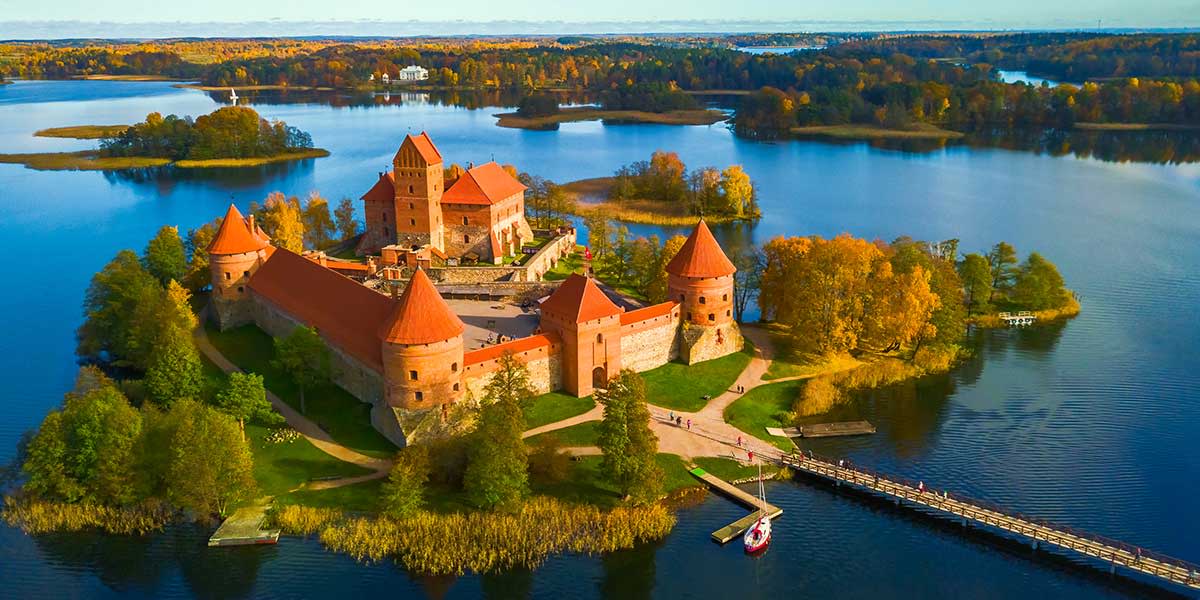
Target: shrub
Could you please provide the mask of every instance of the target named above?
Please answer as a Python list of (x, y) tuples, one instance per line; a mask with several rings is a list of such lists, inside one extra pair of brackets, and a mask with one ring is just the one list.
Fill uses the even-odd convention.
[(565, 480), (569, 474), (571, 466), (570, 455), (563, 451), (561, 441), (554, 434), (547, 434), (538, 438), (529, 456), (529, 472), (541, 481), (549, 483), (556, 483)]

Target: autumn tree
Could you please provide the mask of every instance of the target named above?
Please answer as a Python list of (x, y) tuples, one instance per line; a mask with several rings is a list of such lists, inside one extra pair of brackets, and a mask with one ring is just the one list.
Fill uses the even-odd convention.
[(612, 222), (601, 213), (593, 211), (584, 216), (583, 224), (587, 231), (588, 245), (593, 257), (593, 261), (601, 261), (612, 249), (612, 242), (611, 237), (613, 233)]
[(982, 312), (988, 304), (992, 293), (993, 276), (991, 268), (986, 257), (977, 253), (972, 253), (965, 257), (959, 269), (960, 276), (963, 283), (969, 315), (971, 311)]
[(739, 218), (758, 216), (758, 212), (755, 189), (749, 176), (740, 165), (730, 165), (721, 174), (720, 185), (725, 206), (720, 210), (721, 214), (729, 214)]
[(302, 252), (304, 245), (304, 225), (303, 212), (299, 200), (295, 197), (285, 197), (281, 192), (272, 192), (261, 207), (252, 204), (251, 209), (255, 213), (259, 223), (271, 238), (274, 245), (296, 253)]
[(389, 474), (388, 480), (383, 484), (380, 496), (381, 510), (384, 515), (397, 519), (403, 519), (413, 515), (425, 505), (424, 491), (429, 477), (430, 463), (428, 452), (424, 446), (408, 446), (401, 450), (397, 455)]
[(274, 339), (275, 358), (272, 363), (278, 368), (285, 372), (296, 384), (298, 388), (301, 414), (306, 414), (305, 394), (307, 390), (330, 381), (333, 377), (332, 356), (328, 347), (315, 328), (298, 326), (287, 337)]
[(605, 479), (614, 484), (624, 494), (640, 504), (657, 499), (662, 489), (662, 469), (657, 465), (658, 440), (649, 427), (650, 415), (647, 405), (644, 380), (635, 372), (626, 368), (603, 389), (595, 392), (596, 399), (604, 408), (603, 418), (599, 425), (598, 445), (603, 453), (600, 469)]
[(681, 235), (675, 235), (665, 241), (662, 248), (657, 257), (654, 273), (646, 287), (646, 295), (649, 301), (653, 303), (665, 302), (668, 298), (668, 279), (669, 275), (666, 270), (667, 264), (674, 258), (685, 243), (687, 238)]
[(163, 226), (147, 244), (142, 257), (143, 264), (148, 272), (158, 280), (160, 284), (165, 285), (171, 280), (182, 281), (187, 270), (187, 262), (184, 245), (179, 235), (177, 227)]
[(274, 409), (267, 398), (262, 376), (252, 373), (233, 372), (229, 374), (226, 384), (216, 396), (215, 401), (217, 407), (237, 420), (243, 436), (245, 436), (245, 421), (255, 421), (267, 425), (280, 423), (284, 420)]
[(500, 358), (500, 366), (486, 388), (483, 408), (469, 449), (469, 460), (464, 477), (464, 489), (473, 503), (480, 507), (491, 508), (509, 505), (528, 496), (528, 450), (522, 438), (526, 420), (522, 408), (532, 397), (527, 368), (507, 353)]
[(84, 305), (85, 320), (77, 332), (77, 353), (82, 357), (98, 360), (105, 359), (118, 366), (131, 366), (138, 369), (146, 368), (157, 330), (157, 323), (138, 317), (151, 317), (163, 294), (163, 289), (152, 275), (144, 269), (136, 254), (129, 250), (123, 250), (99, 272), (94, 276), (85, 294)]
[(315, 250), (324, 249), (330, 245), (335, 231), (335, 225), (330, 213), (328, 202), (314, 190), (309, 196), (305, 204), (302, 215), (304, 245)]
[(339, 203), (333, 214), (335, 227), (340, 241), (348, 240), (356, 236), (360, 233), (361, 227), (359, 222), (356, 218), (353, 204), (349, 197), (344, 197)]

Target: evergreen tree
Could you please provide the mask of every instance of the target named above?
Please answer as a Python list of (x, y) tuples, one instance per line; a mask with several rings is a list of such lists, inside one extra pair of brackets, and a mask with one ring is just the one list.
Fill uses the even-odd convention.
[(986, 257), (977, 253), (966, 255), (958, 270), (963, 283), (969, 315), (972, 311), (981, 312), (987, 305), (991, 296), (993, 279), (992, 272)]
[(398, 453), (389, 475), (388, 481), (383, 484), (381, 493), (382, 511), (387, 516), (398, 519), (407, 518), (424, 506), (424, 489), (429, 477), (429, 456), (424, 446), (408, 446)]
[(237, 419), (244, 439), (245, 433), (245, 422), (250, 420), (265, 424), (275, 424), (283, 421), (283, 417), (275, 411), (267, 398), (262, 376), (252, 373), (229, 373), (227, 384), (216, 396), (216, 404), (220, 410)]
[(305, 393), (307, 389), (328, 382), (333, 376), (330, 350), (315, 328), (298, 326), (286, 338), (277, 338), (274, 342), (275, 356), (274, 365), (289, 375), (297, 385), (299, 389), (300, 409), (302, 414), (306, 413)]
[(165, 285), (171, 280), (182, 281), (187, 271), (187, 262), (184, 245), (176, 227), (163, 226), (149, 242), (143, 253), (142, 262), (148, 272), (158, 280), (160, 284)]
[(987, 256), (992, 275), (992, 282), (991, 286), (994, 292), (999, 292), (1005, 295), (1010, 291), (1014, 283), (1017, 272), (1018, 258), (1014, 247), (1006, 242), (998, 242)]
[(150, 397), (160, 404), (166, 406), (179, 399), (199, 399), (204, 383), (202, 363), (191, 336), (191, 331), (169, 326), (161, 334), (143, 382), (146, 390)]
[(656, 461), (658, 448), (657, 439), (649, 427), (650, 414), (646, 402), (644, 381), (636, 372), (626, 369), (610, 382), (608, 389), (596, 391), (597, 401), (604, 406), (604, 415), (599, 427), (599, 437), (598, 444), (602, 452), (601, 473), (622, 492), (637, 502), (648, 502), (657, 498), (661, 492), (662, 472)]
[(486, 388), (485, 399), (486, 404), (481, 411), (480, 420), (472, 439), (467, 468), (464, 477), (464, 488), (472, 502), (480, 507), (491, 508), (510, 505), (528, 495), (528, 450), (522, 438), (526, 420), (521, 407), (533, 396), (528, 384), (528, 370), (506, 353), (500, 360), (500, 367)]

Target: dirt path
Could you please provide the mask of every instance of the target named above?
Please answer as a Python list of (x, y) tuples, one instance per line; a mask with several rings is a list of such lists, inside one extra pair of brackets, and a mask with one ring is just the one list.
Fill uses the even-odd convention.
[(522, 438), (527, 438), (547, 432), (558, 430), (585, 422), (602, 420), (603, 414), (603, 407), (598, 402), (593, 408), (582, 414), (527, 430), (522, 434)]
[[(333, 457), (372, 470), (371, 474), (307, 483), (302, 489), (329, 489), (387, 476), (392, 464), (389, 460), (367, 456), (340, 445), (315, 423), (301, 414), (268, 390), (266, 394), (274, 409), (283, 416), (288, 425), (297, 431), (318, 449)], [(194, 339), (198, 350), (211, 360), (226, 373), (241, 372), (241, 369), (228, 360), (212, 343), (209, 339), (203, 325), (205, 314), (200, 315), (201, 325), (194, 330)]]

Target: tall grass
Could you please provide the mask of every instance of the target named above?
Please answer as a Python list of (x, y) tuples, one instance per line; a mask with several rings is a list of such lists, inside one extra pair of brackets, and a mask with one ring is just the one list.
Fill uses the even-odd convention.
[(165, 506), (154, 504), (120, 507), (81, 503), (70, 504), (5, 496), (4, 521), (28, 534), (41, 534), (55, 532), (67, 532), (94, 529), (114, 534), (141, 534), (161, 530), (171, 517), (171, 512)]
[[(1037, 311), (1031, 311), (1039, 323), (1076, 316), (1081, 312), (1081, 306), (1077, 298), (1072, 294), (1064, 306), (1056, 308)], [(1000, 318), (998, 313), (973, 316), (968, 321), (980, 327), (989, 328), (998, 328), (1008, 326)]]
[(337, 512), (287, 507), (279, 511), (276, 522), (285, 532), (300, 534), (318, 532), (320, 541), (331, 550), (348, 554), (357, 560), (375, 562), (390, 558), (398, 559), (412, 572), (437, 575), (488, 572), (513, 568), (535, 568), (552, 554), (566, 552), (597, 554), (633, 547), (637, 543), (662, 538), (673, 528), (676, 519), (665, 506), (622, 507), (606, 511), (593, 506), (570, 504), (544, 497), (533, 497), (510, 512), (466, 512), (442, 514), (423, 511), (403, 520), (380, 517), (338, 517)]

